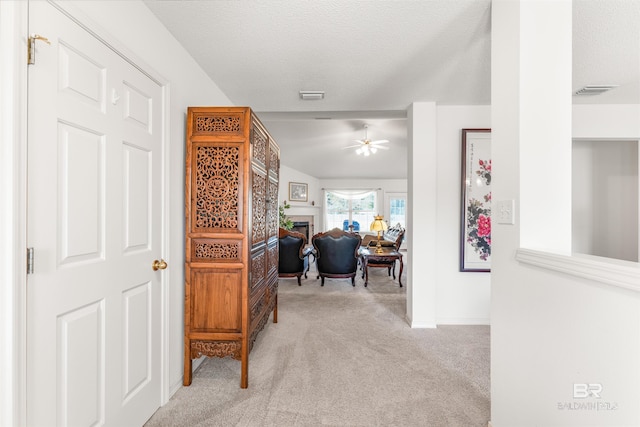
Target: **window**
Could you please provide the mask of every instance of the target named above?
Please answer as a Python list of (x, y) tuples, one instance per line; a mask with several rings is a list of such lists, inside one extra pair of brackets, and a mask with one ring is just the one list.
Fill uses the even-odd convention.
[(400, 224), (404, 228), (406, 228), (406, 215), (407, 197), (406, 193), (385, 193), (385, 218), (390, 226), (394, 226)]
[(327, 230), (335, 228), (339, 228), (345, 230), (349, 230), (349, 225), (354, 225), (354, 231), (368, 231), (369, 225), (377, 214), (377, 192), (372, 190), (327, 190), (325, 194), (325, 222)]

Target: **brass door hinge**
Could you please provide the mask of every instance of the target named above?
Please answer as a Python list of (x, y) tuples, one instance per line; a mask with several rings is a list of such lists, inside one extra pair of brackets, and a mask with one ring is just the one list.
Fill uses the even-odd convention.
[(33, 34), (29, 36), (28, 41), (28, 64), (31, 65), (35, 64), (35, 42), (38, 40), (42, 41), (50, 45), (50, 41), (46, 38), (42, 36), (35, 34)]

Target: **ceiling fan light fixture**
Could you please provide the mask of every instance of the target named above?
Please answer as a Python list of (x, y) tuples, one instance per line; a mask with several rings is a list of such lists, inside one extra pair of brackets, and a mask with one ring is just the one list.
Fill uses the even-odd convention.
[(299, 95), (301, 100), (320, 100), (324, 99), (325, 92), (323, 91), (299, 91)]
[(365, 134), (364, 139), (355, 139), (353, 142), (359, 143), (358, 144), (345, 147), (343, 148), (356, 148), (355, 152), (358, 155), (362, 154), (365, 156), (369, 156), (377, 153), (379, 149), (387, 150), (390, 148), (379, 144), (384, 144), (389, 143), (389, 140), (369, 140), (367, 133), (368, 125), (364, 123), (364, 128)]

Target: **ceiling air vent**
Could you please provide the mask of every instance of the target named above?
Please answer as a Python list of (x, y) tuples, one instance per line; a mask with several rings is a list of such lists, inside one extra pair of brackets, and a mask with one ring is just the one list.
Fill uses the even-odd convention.
[(598, 95), (608, 91), (617, 87), (617, 85), (587, 85), (575, 92), (574, 95), (579, 96), (587, 96)]
[(320, 100), (324, 99), (324, 95), (325, 95), (324, 91), (299, 91), (299, 95), (301, 100)]

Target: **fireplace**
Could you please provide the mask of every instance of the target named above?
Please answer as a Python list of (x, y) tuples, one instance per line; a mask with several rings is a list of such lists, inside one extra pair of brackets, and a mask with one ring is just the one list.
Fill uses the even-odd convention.
[(294, 221), (292, 231), (294, 231), (298, 232), (302, 234), (307, 238), (308, 243), (310, 238), (309, 233), (309, 222), (307, 221)]
[(298, 215), (296, 216), (289, 216), (288, 218), (292, 221), (294, 225), (292, 230), (298, 232), (302, 234), (306, 237), (308, 245), (311, 243), (311, 238), (314, 234), (314, 217), (311, 215)]

